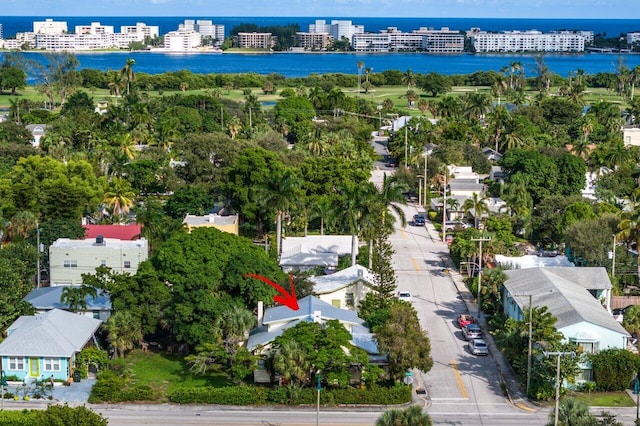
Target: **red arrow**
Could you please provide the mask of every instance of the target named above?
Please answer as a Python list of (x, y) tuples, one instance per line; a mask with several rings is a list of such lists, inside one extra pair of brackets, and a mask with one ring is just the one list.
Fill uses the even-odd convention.
[(298, 302), (296, 297), (294, 283), (292, 275), (289, 276), (290, 278), (291, 295), (286, 290), (276, 283), (263, 276), (256, 274), (249, 273), (244, 275), (244, 277), (249, 277), (257, 279), (262, 281), (268, 284), (278, 291), (281, 295), (274, 296), (273, 300), (282, 304), (288, 307), (293, 310), (299, 310)]

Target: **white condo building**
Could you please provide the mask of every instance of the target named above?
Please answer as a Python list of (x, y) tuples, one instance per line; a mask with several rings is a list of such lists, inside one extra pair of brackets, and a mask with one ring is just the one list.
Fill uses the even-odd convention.
[(92, 35), (105, 34), (114, 34), (114, 26), (109, 26), (101, 25), (100, 22), (93, 22), (89, 25), (81, 25), (75, 26), (75, 34), (88, 34)]
[(584, 52), (585, 39), (582, 35), (572, 32), (550, 33), (543, 33), (537, 30), (521, 31), (506, 31), (498, 33), (490, 33), (482, 31), (478, 29), (474, 29), (468, 33), (471, 39), (476, 52)]
[(143, 34), (144, 37), (154, 38), (159, 36), (159, 26), (149, 26), (142, 22), (138, 22), (135, 26), (121, 26), (120, 32), (123, 34)]
[(631, 33), (627, 33), (627, 44), (630, 45), (634, 44), (635, 43), (640, 43), (640, 32), (629, 32)]
[(164, 37), (164, 49), (174, 52), (186, 52), (198, 50), (202, 43), (202, 35), (194, 30), (180, 29), (167, 33)]
[(464, 50), (464, 36), (457, 31), (453, 31), (445, 27), (439, 30), (422, 27), (411, 32), (404, 32), (400, 31), (395, 27), (390, 27), (378, 33), (372, 33), (354, 34), (352, 40), (352, 46), (355, 51), (362, 52), (414, 51), (422, 51), (432, 53), (462, 53)]
[(60, 34), (68, 32), (67, 21), (53, 21), (53, 19), (47, 19), (44, 21), (33, 21), (33, 32), (37, 34)]
[(209, 37), (220, 42), (224, 41), (225, 35), (225, 25), (219, 25), (215, 24), (210, 20), (185, 20), (183, 24), (179, 24), (179, 29), (189, 30), (197, 32), (204, 37)]
[(327, 24), (325, 20), (316, 20), (314, 24), (309, 24), (309, 33), (325, 33), (330, 35), (335, 40), (347, 39), (352, 44), (352, 38), (354, 34), (360, 34), (364, 33), (364, 25), (353, 25), (351, 20), (332, 20), (330, 24)]
[(77, 285), (82, 284), (82, 274), (94, 274), (97, 267), (104, 266), (111, 268), (114, 273), (127, 273), (133, 275), (137, 272), (140, 263), (148, 259), (148, 245), (145, 239), (129, 241), (107, 238), (99, 236), (95, 239), (81, 240), (73, 240), (66, 238), (57, 239), (49, 248), (50, 264), (50, 278), (51, 286), (66, 285)]

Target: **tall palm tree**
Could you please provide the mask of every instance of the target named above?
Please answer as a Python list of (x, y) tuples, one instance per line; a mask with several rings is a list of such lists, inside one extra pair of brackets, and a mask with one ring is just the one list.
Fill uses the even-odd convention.
[(87, 299), (90, 295), (94, 300), (97, 296), (97, 291), (95, 287), (83, 284), (80, 286), (65, 286), (61, 293), (60, 302), (66, 305), (71, 312), (84, 312), (87, 308)]
[(414, 74), (411, 69), (407, 69), (403, 75), (402, 78), (402, 82), (407, 85), (407, 90), (409, 90), (416, 85), (416, 78)]
[(11, 217), (6, 229), (6, 238), (11, 241), (20, 240), (25, 240), (37, 226), (37, 218), (35, 214), (30, 211), (23, 210), (18, 212)]
[(143, 336), (141, 329), (141, 324), (140, 319), (135, 316), (129, 311), (117, 311), (111, 315), (104, 325), (104, 329), (107, 333), (107, 337), (113, 350), (113, 358), (124, 357), (126, 351), (133, 349), (136, 343), (142, 340)]
[(357, 238), (360, 234), (362, 222), (362, 218), (371, 211), (373, 195), (375, 191), (371, 184), (365, 185), (359, 185), (349, 182), (342, 185), (339, 189), (341, 196), (336, 207), (337, 210), (342, 212), (344, 218), (343, 223), (350, 233), (352, 237), (352, 252), (351, 265), (356, 265), (357, 248)]
[(488, 197), (484, 195), (480, 195), (476, 192), (474, 192), (471, 197), (465, 200), (462, 207), (464, 212), (466, 214), (473, 210), (474, 218), (474, 225), (476, 229), (478, 228), (479, 218), (481, 218), (483, 214), (489, 214), (490, 212), (488, 202)]
[(358, 95), (360, 92), (361, 86), (361, 82), (362, 70), (364, 69), (365, 65), (366, 64), (362, 61), (358, 61), (357, 63), (358, 75)]
[(237, 116), (233, 115), (229, 118), (227, 125), (227, 129), (232, 140), (238, 135), (242, 128), (241, 122), (239, 118)]
[(131, 208), (134, 204), (134, 200), (135, 194), (132, 189), (130, 184), (127, 180), (117, 177), (119, 178), (113, 178), (109, 184), (110, 188), (104, 195), (104, 201), (113, 211), (116, 216), (124, 215), (128, 214)]
[(295, 198), (302, 196), (301, 181), (298, 175), (292, 169), (287, 169), (280, 173), (274, 173), (269, 176), (267, 180), (261, 188), (258, 195), (259, 200), (263, 206), (267, 206), (276, 210), (276, 233), (277, 255), (280, 256), (281, 252), (282, 226), (282, 221), (284, 214), (288, 212), (289, 207)]
[(465, 114), (468, 119), (473, 120), (478, 120), (483, 119), (486, 113), (491, 106), (491, 101), (488, 95), (482, 93), (472, 92), (464, 95), (463, 99), (463, 103), (465, 107)]
[(131, 58), (128, 58), (125, 63), (125, 66), (121, 69), (120, 74), (126, 82), (126, 92), (128, 96), (130, 93), (130, 88), (131, 84), (135, 79), (135, 74), (133, 70), (133, 66), (135, 65), (135, 60)]
[[(618, 225), (618, 229), (617, 238), (621, 241), (625, 241), (628, 248), (631, 249), (634, 242), (636, 246), (636, 250), (640, 249), (640, 204), (634, 201), (632, 210), (624, 211), (621, 214), (622, 221)], [(640, 275), (640, 261), (638, 264), (638, 272)]]

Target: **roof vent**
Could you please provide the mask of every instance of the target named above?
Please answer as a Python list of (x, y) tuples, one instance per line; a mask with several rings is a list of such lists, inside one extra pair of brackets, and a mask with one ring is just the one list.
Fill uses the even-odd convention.
[(104, 245), (104, 239), (103, 235), (98, 235), (96, 238), (96, 245), (100, 245), (98, 246)]
[(363, 269), (358, 268), (357, 273), (358, 278), (363, 278), (364, 273)]

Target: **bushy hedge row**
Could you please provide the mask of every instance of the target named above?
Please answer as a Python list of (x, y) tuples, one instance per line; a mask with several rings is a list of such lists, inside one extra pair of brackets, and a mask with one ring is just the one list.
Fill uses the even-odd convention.
[[(271, 389), (248, 386), (240, 387), (210, 388), (181, 388), (168, 395), (171, 402), (182, 404), (195, 403), (229, 405), (263, 405), (267, 404), (296, 405), (316, 404), (317, 392), (314, 388), (301, 388), (282, 386)], [(377, 387), (369, 389), (323, 389), (320, 394), (320, 401), (322, 405), (355, 405), (359, 404), (376, 405), (393, 405), (406, 403), (411, 400), (411, 387), (399, 384), (391, 388)]]
[(89, 399), (89, 403), (113, 402), (152, 401), (157, 398), (152, 389), (148, 386), (143, 385), (129, 386), (124, 378), (116, 375), (107, 369), (100, 373), (99, 379), (92, 389)]
[(51, 405), (45, 410), (0, 411), (0, 426), (40, 426), (63, 425), (107, 426), (107, 420), (99, 414), (92, 411), (84, 406), (75, 407), (70, 407), (66, 405)]

